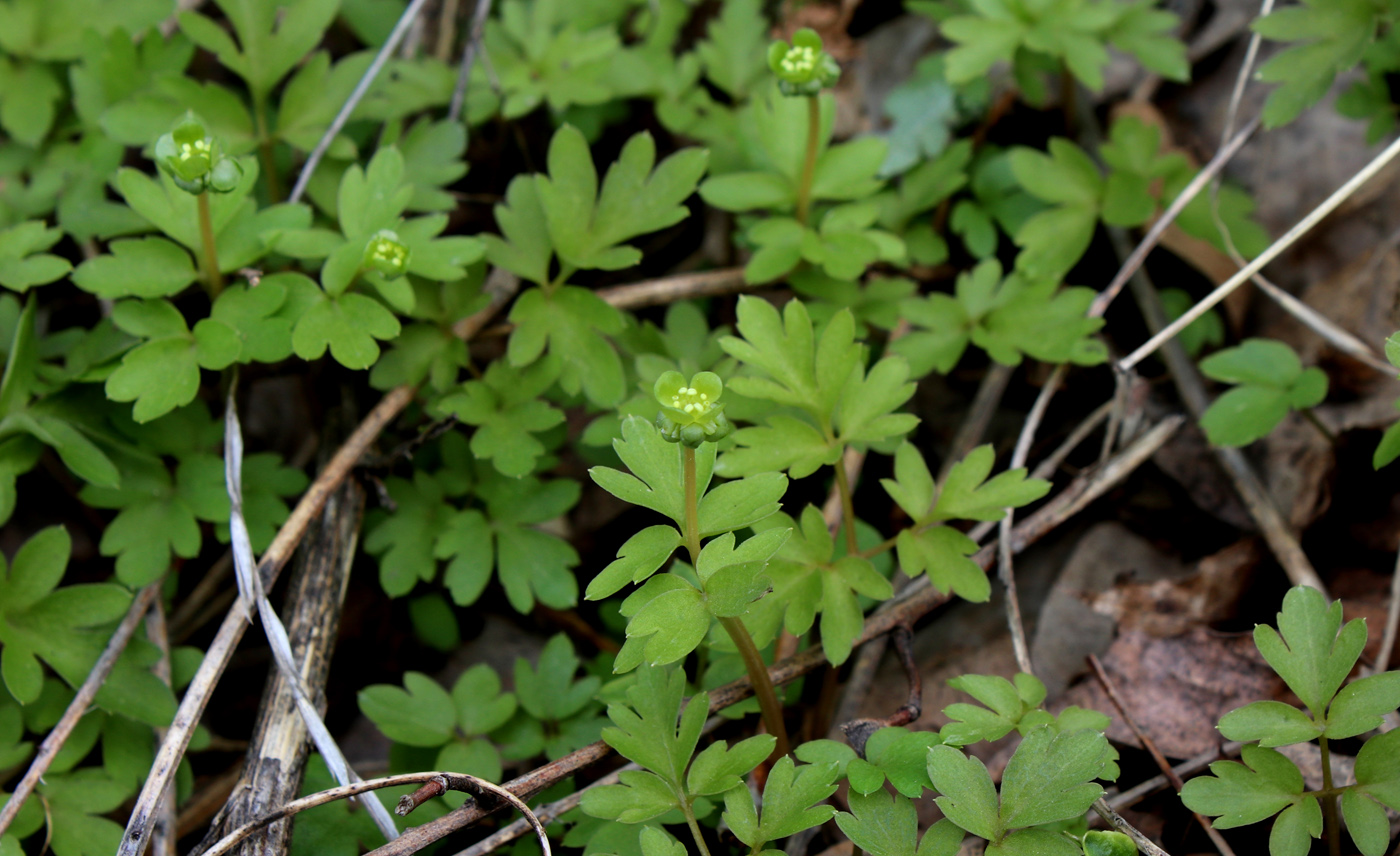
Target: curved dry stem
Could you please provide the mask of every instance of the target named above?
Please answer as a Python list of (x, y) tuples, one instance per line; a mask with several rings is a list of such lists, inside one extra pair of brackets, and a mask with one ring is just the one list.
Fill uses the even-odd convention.
[(463, 111), (473, 63), (481, 42), (485, 23), (492, 6), (492, 0), (476, 0), (471, 28), (460, 65), (451, 100), (447, 117), (448, 122), (460, 121)]
[[(475, 795), (482, 792), (489, 792), (511, 804), (530, 822), (540, 840), (544, 856), (550, 856), (551, 850), (543, 825), (525, 803), (504, 788), (470, 775), (450, 772), (424, 772), (384, 777), (325, 790), (288, 803), (276, 810), (246, 823), (232, 831), (203, 852), (200, 856), (223, 856), (256, 831), (272, 823), (311, 808), (379, 789), (417, 783), (437, 784), (438, 788), (433, 796), (453, 790)], [(401, 799), (397, 813), (405, 816), (412, 808), (404, 810), (405, 800), (412, 800), (410, 795)], [(412, 807), (422, 803), (425, 798), (417, 801)]]
[(1400, 154), (1400, 139), (1397, 139), (1257, 257), (1177, 319), (1169, 324), (1145, 343), (1118, 362), (1118, 369), (1127, 371), (1158, 350), (1161, 346), (1251, 278), (1290, 247), (1342, 204)]
[(1160, 847), (1143, 833), (1130, 824), (1110, 806), (1104, 799), (1100, 798), (1092, 806), (1093, 810), (1114, 829), (1127, 835), (1133, 840), (1141, 852), (1153, 856), (1171, 856), (1168, 852)]

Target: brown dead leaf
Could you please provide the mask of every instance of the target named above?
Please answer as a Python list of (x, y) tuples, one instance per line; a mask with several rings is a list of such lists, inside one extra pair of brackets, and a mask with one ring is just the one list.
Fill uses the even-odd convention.
[(1210, 624), (1233, 617), (1237, 603), (1249, 580), (1250, 572), (1259, 560), (1261, 552), (1254, 538), (1243, 539), (1200, 561), (1191, 576), (1178, 580), (1166, 579), (1143, 583), (1123, 582), (1089, 601), (1094, 612), (1112, 618), (1121, 628), (1137, 630), (1157, 638), (1178, 636), (1197, 626)]
[(1177, 560), (1163, 553), (1148, 541), (1115, 521), (1094, 525), (1081, 537), (1052, 587), (1036, 622), (1031, 642), (1031, 658), (1039, 678), (1046, 684), (1050, 699), (1054, 699), (1079, 675), (1086, 671), (1085, 658), (1090, 654), (1103, 654), (1112, 642), (1116, 622), (1090, 607), (1089, 602), (1099, 595), (1129, 581), (1140, 583), (1181, 578), (1188, 572)]
[(858, 56), (861, 47), (846, 32), (859, 0), (841, 0), (837, 2), (795, 2), (788, 0), (783, 5), (780, 19), (773, 32), (774, 38), (790, 40), (793, 33), (800, 29), (809, 28), (816, 31), (822, 39), (824, 50), (829, 53), (839, 62), (846, 62)]
[[(1249, 635), (1224, 637), (1198, 626), (1182, 636), (1160, 640), (1133, 628), (1121, 633), (1103, 659), (1104, 666), (1136, 722), (1168, 758), (1190, 758), (1219, 744), (1220, 738), (1214, 727), (1223, 713), (1249, 702), (1272, 697), (1282, 683), (1259, 655)], [(1115, 717), (1107, 733), (1116, 742), (1138, 747), (1138, 741), (1097, 682), (1085, 681), (1065, 695), (1063, 702), (1102, 711)]]

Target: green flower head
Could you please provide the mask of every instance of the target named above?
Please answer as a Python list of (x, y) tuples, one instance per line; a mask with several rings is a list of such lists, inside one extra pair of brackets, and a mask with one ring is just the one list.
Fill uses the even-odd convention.
[(191, 114), (187, 114), (171, 132), (160, 137), (155, 146), (155, 159), (159, 167), (167, 173), (181, 189), (193, 194), (198, 194), (208, 191), (226, 193), (236, 188), (242, 176), (242, 169), (236, 160), (222, 154), (216, 141), (207, 135), (204, 126)]
[(399, 277), (406, 273), (410, 257), (409, 249), (399, 241), (398, 235), (393, 231), (385, 229), (377, 232), (367, 242), (363, 256), (363, 266), (389, 277)]
[(654, 384), (654, 395), (662, 408), (656, 419), (657, 426), (667, 441), (683, 443), (694, 449), (704, 442), (720, 440), (732, 433), (734, 427), (723, 415), (723, 404), (718, 403), (724, 388), (719, 376), (711, 372), (699, 372), (688, 381), (679, 371), (667, 371)]
[(778, 78), (780, 89), (785, 96), (815, 96), (824, 88), (834, 85), (840, 77), (840, 70), (834, 58), (823, 50), (821, 37), (813, 30), (804, 28), (793, 34), (792, 46), (781, 40), (771, 44), (768, 51), (768, 65)]

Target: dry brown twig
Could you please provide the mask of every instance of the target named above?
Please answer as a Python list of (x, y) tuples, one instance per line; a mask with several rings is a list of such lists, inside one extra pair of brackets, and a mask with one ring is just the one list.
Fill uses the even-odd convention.
[(162, 581), (158, 580), (141, 589), (134, 597), (126, 613), (90, 672), (61, 717), (43, 741), (36, 756), (0, 811), (0, 835), (9, 827), (25, 802), (32, 793), (79, 721), (88, 710), (147, 611), (158, 595)]
[[(159, 649), (160, 657), (151, 670), (159, 679), (173, 690), (169, 636), (163, 603), (158, 596), (153, 601), (146, 615), (147, 638)], [(162, 802), (152, 834), (151, 856), (176, 856), (177, 837), (176, 832), (177, 818), (175, 808), (175, 799), (172, 787)], [(154, 731), (157, 742), (164, 740), (166, 729), (157, 727)]]
[[(1126, 723), (1150, 754), (1176, 791), (1180, 792), (1184, 786), (1182, 779), (1178, 776), (1152, 739), (1140, 728), (1096, 655), (1090, 654), (1087, 659), (1099, 683)], [(1209, 821), (1197, 812), (1192, 811), (1193, 817), (1205, 832), (1222, 856), (1235, 856), (1234, 851)]]
[(404, 817), (424, 802), (450, 790), (468, 793), (476, 797), (489, 793), (513, 806), (530, 821), (540, 841), (544, 856), (550, 856), (551, 850), (543, 825), (527, 805), (507, 789), (470, 775), (451, 772), (423, 772), (385, 777), (325, 790), (288, 803), (276, 810), (246, 823), (229, 833), (203, 852), (202, 856), (222, 856), (248, 837), (266, 825), (314, 807), (380, 789), (418, 783), (425, 785), (414, 793), (401, 798), (396, 813)]

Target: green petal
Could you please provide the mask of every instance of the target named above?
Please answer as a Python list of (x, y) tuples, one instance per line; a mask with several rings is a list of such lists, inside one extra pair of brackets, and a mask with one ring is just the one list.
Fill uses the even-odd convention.
[(803, 28), (794, 33), (792, 37), (793, 45), (797, 47), (808, 47), (814, 50), (822, 50), (822, 40), (818, 33), (814, 30), (809, 28)]
[(719, 400), (723, 390), (723, 382), (716, 373), (706, 371), (695, 374), (690, 381), (689, 386), (695, 390), (697, 394), (707, 396), (709, 402), (713, 403)]
[(664, 373), (655, 382), (653, 392), (658, 402), (668, 406), (672, 399), (678, 397), (681, 389), (686, 387), (685, 377), (678, 371), (671, 370)]
[(781, 71), (781, 63), (790, 48), (787, 42), (779, 40), (772, 43), (768, 50), (767, 60), (771, 71), (777, 73)]

